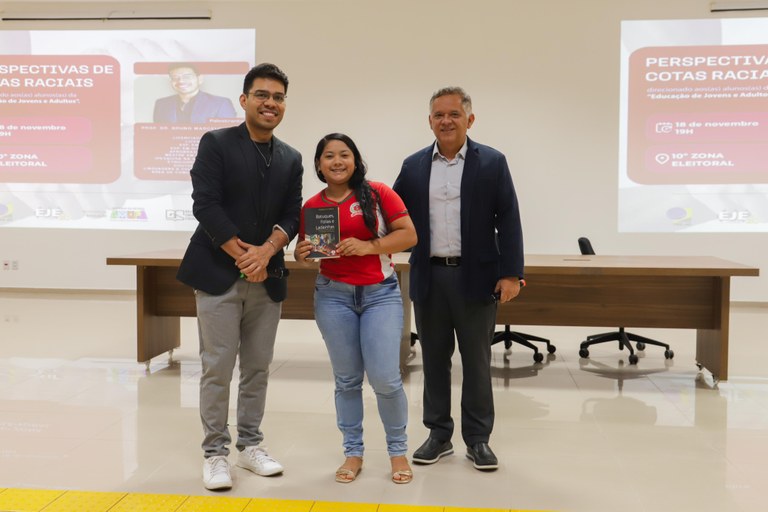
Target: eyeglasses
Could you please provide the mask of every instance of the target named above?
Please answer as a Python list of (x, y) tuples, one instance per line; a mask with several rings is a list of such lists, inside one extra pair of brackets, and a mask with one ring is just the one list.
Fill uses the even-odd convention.
[(285, 100), (287, 96), (282, 93), (274, 93), (270, 94), (270, 92), (263, 90), (259, 90), (247, 93), (252, 96), (257, 100), (261, 102), (265, 102), (271, 98), (275, 103), (282, 104)]

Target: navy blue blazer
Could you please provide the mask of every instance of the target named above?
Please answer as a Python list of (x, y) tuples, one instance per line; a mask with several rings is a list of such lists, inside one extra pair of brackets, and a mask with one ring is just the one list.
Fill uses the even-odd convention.
[[(176, 277), (183, 283), (211, 294), (221, 294), (231, 287), (241, 274), (233, 259), (220, 246), (234, 236), (254, 245), (263, 244), (272, 232), (274, 225), (279, 225), (291, 239), (297, 234), (301, 207), (303, 170), (301, 153), (273, 136), (273, 159), (267, 172), (262, 177), (256, 162), (257, 154), (245, 124), (238, 126), (209, 131), (201, 138), (196, 158), (190, 173), (193, 186), (193, 212), (199, 224), (191, 239)], [(265, 285), (272, 300), (283, 301), (286, 293), (286, 279), (267, 278)], [(281, 249), (270, 261), (269, 269), (284, 267), (284, 253)]]
[[(468, 297), (480, 300), (489, 299), (500, 277), (523, 277), (524, 267), (523, 240), (517, 197), (505, 156), (499, 151), (468, 139), (468, 148), (460, 187), (461, 201), (461, 279), (462, 291)], [(430, 284), (430, 260), (429, 185), (434, 144), (406, 158), (393, 187), (404, 201), (417, 232), (418, 242), (410, 257), (410, 296), (413, 301), (422, 301), (426, 299)]]
[[(190, 118), (190, 123), (206, 123), (212, 118), (233, 118), (237, 116), (231, 101), (227, 98), (213, 95), (200, 91), (195, 98)], [(153, 118), (153, 122), (158, 123), (174, 123), (179, 122), (177, 118), (177, 109), (178, 95), (173, 95), (156, 100), (154, 108)]]

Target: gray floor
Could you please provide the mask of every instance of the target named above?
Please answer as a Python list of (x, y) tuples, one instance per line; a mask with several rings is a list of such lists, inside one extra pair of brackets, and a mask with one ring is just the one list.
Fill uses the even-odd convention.
[[(333, 472), (342, 460), (339, 434), (335, 426), (331, 373), (324, 346), (312, 321), (283, 321), (280, 326), (263, 431), (269, 451), (287, 467), (283, 477), (264, 478), (236, 469), (232, 496), (423, 505), (602, 512), (717, 511), (764, 511), (762, 486), (768, 476), (768, 375), (766, 341), (768, 306), (733, 305), (729, 380), (715, 385), (707, 372), (699, 373), (694, 363), (694, 332), (644, 329), (637, 332), (670, 341), (677, 355), (670, 365), (658, 349), (648, 348), (636, 367), (626, 364), (626, 355), (613, 345), (594, 348), (590, 361), (578, 359), (578, 341), (602, 329), (525, 327), (518, 329), (551, 338), (559, 350), (541, 365), (534, 365), (529, 350), (516, 347), (507, 357), (502, 346), (492, 348), (497, 421), (491, 443), (502, 465), (494, 474), (473, 470), (456, 435), (457, 453), (430, 467), (416, 467), (413, 484), (398, 487), (387, 480), (389, 467), (372, 391), (365, 389), (367, 458), (359, 480), (347, 486), (333, 482)], [(135, 361), (135, 297), (128, 293), (40, 293), (0, 291), (0, 487), (118, 491), (203, 495), (197, 389), (200, 371), (194, 319), (182, 320), (182, 346), (169, 362), (165, 356), (153, 361), (149, 372)], [(406, 385), (410, 408), (409, 437), (413, 450), (427, 435), (420, 421), (422, 374), (418, 349), (409, 366)]]

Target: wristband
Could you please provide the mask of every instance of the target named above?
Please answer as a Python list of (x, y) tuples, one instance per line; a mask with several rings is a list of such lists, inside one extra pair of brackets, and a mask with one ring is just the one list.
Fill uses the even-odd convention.
[(267, 239), (266, 242), (270, 244), (274, 248), (275, 252), (275, 255), (278, 251), (279, 253), (279, 250), (274, 243), (269, 239)]

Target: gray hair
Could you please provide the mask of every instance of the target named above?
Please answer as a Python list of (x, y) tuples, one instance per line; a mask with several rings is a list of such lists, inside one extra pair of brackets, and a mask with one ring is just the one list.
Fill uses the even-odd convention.
[(450, 95), (457, 95), (460, 97), (462, 106), (468, 116), (472, 114), (472, 102), (470, 97), (463, 88), (455, 86), (450, 87), (444, 87), (436, 91), (432, 96), (429, 104), (431, 110), (435, 100), (440, 97)]

